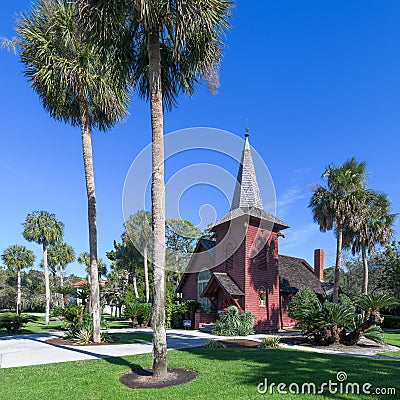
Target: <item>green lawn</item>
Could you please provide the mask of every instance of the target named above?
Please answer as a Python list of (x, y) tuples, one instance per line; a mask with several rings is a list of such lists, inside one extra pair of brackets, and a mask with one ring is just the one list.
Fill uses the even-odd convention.
[(395, 357), (399, 357), (400, 359), (400, 329), (384, 329), (385, 333), (384, 334), (385, 339), (385, 343), (399, 347), (399, 351), (382, 353), (380, 354)]
[[(27, 323), (20, 331), (21, 334), (26, 333), (39, 333), (60, 330), (62, 327), (63, 322), (57, 318), (50, 318), (50, 322), (49, 325), (45, 325), (45, 317), (44, 313), (39, 315), (32, 315), (33, 320)], [(0, 337), (8, 334), (5, 329), (0, 331)], [(26, 315), (31, 315), (29, 314), (23, 314)]]
[(109, 330), (110, 329), (117, 329), (132, 328), (132, 323), (129, 321), (115, 320), (117, 321), (112, 320), (108, 320), (110, 319), (106, 317), (107, 322)]
[(130, 332), (128, 333), (113, 333), (111, 334), (112, 338), (114, 338), (119, 339), (111, 343), (116, 345), (123, 344), (139, 343), (152, 342), (152, 334), (150, 333)]
[[(198, 377), (193, 381), (183, 385), (155, 390), (151, 389), (133, 390), (121, 385), (118, 378), (126, 371), (150, 365), (152, 355), (148, 354), (124, 357), (73, 362), (27, 367), (0, 369), (0, 400), (47, 400), (51, 399), (64, 400), (95, 400), (154, 399), (173, 400), (212, 399), (235, 400), (260, 399), (270, 397), (277, 399), (308, 399), (312, 398), (325, 399), (334, 397), (340, 399), (366, 399), (379, 397), (368, 395), (331, 395), (327, 391), (325, 395), (312, 396), (308, 394), (302, 395), (259, 394), (256, 387), (267, 378), (269, 382), (290, 384), (294, 382), (300, 385), (313, 382), (317, 385), (330, 381), (337, 382), (336, 375), (339, 371), (347, 372), (347, 382), (363, 384), (367, 382), (372, 384), (371, 391), (378, 387), (393, 387), (400, 393), (399, 370), (400, 364), (395, 361), (377, 360), (276, 349), (216, 349), (194, 348), (192, 349), (169, 352), (169, 364), (173, 367), (183, 366), (198, 371)], [(384, 396), (386, 400), (396, 396)]]

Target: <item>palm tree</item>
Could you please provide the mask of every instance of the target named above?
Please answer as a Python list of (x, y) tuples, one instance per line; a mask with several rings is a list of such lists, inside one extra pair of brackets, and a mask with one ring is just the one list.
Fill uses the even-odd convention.
[(318, 185), (312, 188), (313, 194), (309, 204), (313, 214), (314, 221), (319, 224), (320, 230), (324, 232), (335, 229), (337, 241), (336, 250), (336, 257), (334, 281), (333, 301), (337, 304), (338, 300), (341, 263), (343, 244), (343, 232), (346, 226), (351, 227), (351, 229), (357, 230), (360, 222), (357, 216), (358, 211), (362, 206), (363, 195), (365, 190), (366, 162), (358, 162), (355, 158), (351, 158), (339, 166), (333, 164), (327, 167), (322, 176), (326, 183), (326, 187)]
[(368, 291), (369, 272), (367, 254), (371, 254), (374, 250), (376, 245), (384, 246), (389, 244), (390, 240), (393, 235), (393, 226), (396, 216), (395, 214), (390, 214), (391, 204), (389, 197), (383, 193), (372, 191), (365, 191), (363, 198), (363, 206), (359, 208), (359, 212), (357, 216), (360, 222), (355, 230), (350, 227), (345, 227), (344, 232), (344, 237), (345, 247), (351, 248), (353, 255), (361, 252), (363, 267), (363, 286), (362, 293), (367, 295)]
[(50, 287), (47, 254), (48, 246), (56, 243), (62, 241), (64, 227), (63, 223), (57, 220), (54, 214), (51, 214), (46, 211), (34, 211), (34, 213), (28, 214), (23, 225), (24, 228), (23, 235), (26, 240), (35, 242), (42, 245), (43, 255), (43, 264), (45, 280), (46, 303), (45, 324), (49, 325), (50, 305)]
[[(90, 259), (90, 254), (87, 252), (82, 252), (78, 257), (77, 259), (78, 263), (85, 265), (86, 273), (88, 274), (89, 282), (90, 283), (91, 272), (90, 270), (91, 266)], [(98, 278), (107, 274), (107, 266), (104, 261), (100, 258), (97, 259), (98, 274)]]
[(178, 95), (182, 92), (191, 95), (194, 90), (194, 84), (203, 78), (207, 78), (211, 92), (218, 84), (216, 72), (222, 56), (223, 36), (229, 27), (228, 19), (232, 5), (229, 0), (137, 0), (133, 1), (121, 0), (110, 2), (99, 0), (86, 0), (93, 8), (87, 8), (91, 20), (98, 18), (100, 29), (107, 35), (108, 21), (132, 26), (136, 55), (134, 66), (134, 81), (140, 96), (150, 101), (152, 136), (152, 184), (151, 188), (153, 241), (152, 255), (153, 269), (153, 309), (152, 316), (153, 338), (153, 357), (152, 370), (155, 377), (165, 376), (167, 372), (167, 353), (165, 323), (165, 215), (163, 113), (164, 108), (170, 109), (176, 104)]
[(125, 117), (127, 113), (128, 89), (130, 75), (128, 70), (131, 50), (122, 44), (130, 42), (123, 39), (130, 32), (122, 25), (117, 33), (115, 32), (107, 42), (107, 47), (101, 47), (100, 41), (95, 42), (88, 36), (88, 25), (81, 23), (79, 16), (82, 10), (82, 3), (77, 0), (39, 0), (33, 7), (28, 17), (24, 15), (18, 24), (17, 31), (20, 37), (21, 59), (26, 68), (24, 72), (42, 101), (44, 107), (52, 117), (81, 128), (83, 157), (87, 196), (89, 235), (92, 310), (93, 316), (93, 342), (100, 342), (100, 304), (98, 279), (97, 252), (96, 202), (91, 137), (91, 131), (95, 127), (102, 131), (111, 128), (119, 120)]
[(163, 116), (164, 108), (171, 109), (177, 102), (177, 97), (181, 92), (191, 95), (194, 90), (194, 84), (203, 78), (207, 78), (211, 92), (218, 86), (217, 71), (222, 56), (223, 36), (229, 27), (228, 19), (232, 5), (230, 0), (118, 0), (111, 2), (100, 0), (82, 0), (91, 26), (99, 27), (104, 38), (110, 37), (115, 26), (123, 25), (131, 27), (136, 54), (133, 79), (140, 96), (150, 101), (152, 136), (152, 187), (151, 191), (153, 243), (152, 253), (153, 271), (153, 307), (152, 316), (153, 338), (153, 355), (152, 372), (155, 377), (165, 376), (167, 372), (166, 349), (165, 311), (166, 286), (165, 281), (165, 208)]
[(24, 246), (18, 245), (14, 245), (7, 248), (3, 253), (1, 257), (4, 263), (8, 269), (12, 270), (16, 270), (17, 274), (17, 293), (16, 308), (16, 312), (19, 316), (21, 313), (21, 269), (32, 266), (35, 258), (33, 252), (29, 250)]
[(151, 225), (152, 217), (150, 212), (140, 210), (135, 214), (130, 216), (129, 220), (124, 223), (125, 232), (123, 236), (126, 240), (130, 239), (136, 247), (138, 247), (143, 256), (144, 273), (145, 281), (145, 294), (146, 302), (149, 302), (150, 296), (148, 266), (148, 250), (152, 248), (152, 236)]
[[(63, 241), (62, 243), (56, 243), (49, 246), (48, 251), (48, 264), (54, 268), (58, 267), (59, 271), (60, 283), (60, 287), (63, 288), (64, 286), (64, 270), (67, 265), (75, 260), (75, 253), (73, 247)], [(62, 306), (65, 302), (64, 300), (65, 296), (62, 296)], [(62, 294), (60, 291), (57, 293)]]

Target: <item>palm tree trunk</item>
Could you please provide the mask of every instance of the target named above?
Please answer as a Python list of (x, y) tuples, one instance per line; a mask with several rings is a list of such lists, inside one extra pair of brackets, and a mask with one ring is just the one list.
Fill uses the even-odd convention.
[(17, 268), (17, 296), (16, 309), (16, 313), (19, 315), (21, 315), (21, 272), (20, 268)]
[(149, 32), (148, 37), (149, 73), (150, 89), (150, 99), (152, 134), (152, 188), (151, 192), (152, 202), (153, 236), (153, 296), (152, 317), (153, 339), (153, 356), (152, 369), (154, 377), (164, 377), (167, 373), (167, 352), (165, 318), (165, 307), (166, 303), (165, 294), (165, 214), (164, 159), (163, 120), (163, 112), (161, 78), (159, 32)]
[(340, 278), (341, 268), (342, 248), (343, 246), (343, 233), (342, 228), (337, 228), (337, 241), (336, 260), (335, 269), (334, 280), (333, 301), (334, 303), (338, 303), (339, 293)]
[(137, 299), (139, 299), (139, 296), (137, 286), (137, 281), (136, 274), (133, 274), (133, 287), (136, 300)]
[(82, 145), (84, 166), (88, 204), (89, 245), (90, 259), (90, 295), (93, 324), (93, 343), (100, 343), (100, 306), (99, 283), (97, 260), (97, 238), (96, 215), (96, 202), (92, 151), (90, 122), (90, 118), (86, 99), (83, 93), (78, 94), (80, 113), (80, 117), (82, 136)]
[(47, 256), (47, 245), (44, 241), (43, 244), (43, 264), (44, 268), (45, 288), (45, 298), (46, 302), (45, 311), (45, 324), (49, 326), (50, 305), (50, 299), (51, 295), (50, 290), (50, 283), (48, 267)]
[(364, 294), (368, 294), (369, 273), (367, 256), (366, 252), (366, 248), (365, 244), (362, 244), (362, 249), (363, 269), (363, 289), (362, 293)]
[[(60, 287), (63, 288), (64, 286), (63, 265), (59, 265), (60, 284)], [(65, 305), (65, 295), (63, 292), (61, 295), (61, 302), (60, 304), (63, 308)]]
[(144, 268), (145, 286), (145, 292), (146, 302), (148, 303), (150, 298), (149, 295), (149, 285), (148, 266), (148, 259), (147, 246), (145, 246), (144, 249), (143, 253), (144, 259)]

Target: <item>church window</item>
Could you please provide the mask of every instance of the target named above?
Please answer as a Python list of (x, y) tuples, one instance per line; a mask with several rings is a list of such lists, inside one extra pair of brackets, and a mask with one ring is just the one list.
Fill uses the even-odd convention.
[(201, 298), (200, 296), (204, 290), (208, 283), (210, 279), (210, 272), (208, 269), (204, 269), (198, 273), (198, 302), (204, 307), (208, 307), (210, 306), (210, 302), (208, 298)]
[(267, 295), (265, 287), (262, 286), (259, 290), (258, 292), (259, 298), (259, 306), (266, 306), (266, 295)]

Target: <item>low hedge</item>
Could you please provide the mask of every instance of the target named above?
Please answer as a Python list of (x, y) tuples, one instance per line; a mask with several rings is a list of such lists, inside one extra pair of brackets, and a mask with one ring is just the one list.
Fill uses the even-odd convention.
[(400, 316), (387, 315), (383, 315), (384, 319), (383, 324), (382, 322), (381, 327), (385, 328), (394, 329), (400, 329)]

